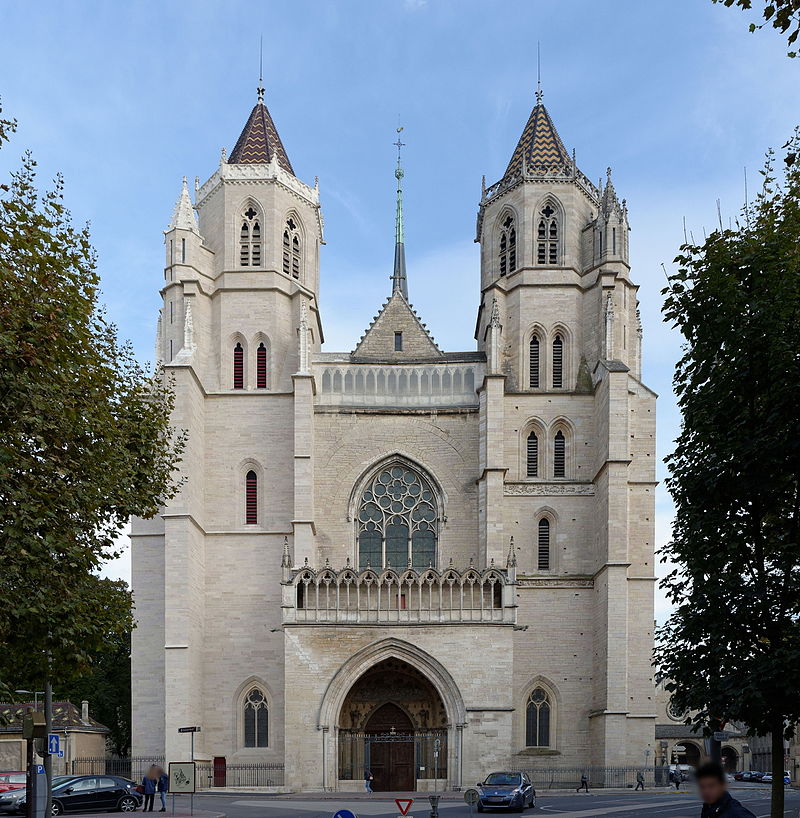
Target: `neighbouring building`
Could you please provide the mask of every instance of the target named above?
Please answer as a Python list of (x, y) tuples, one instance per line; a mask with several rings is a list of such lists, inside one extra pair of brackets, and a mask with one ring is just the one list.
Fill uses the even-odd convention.
[(322, 351), (324, 303), (319, 299), (323, 234), (320, 190), (298, 179), (259, 88), (259, 97), (235, 146), (191, 198), (185, 181), (167, 231), (156, 354), (177, 389), (174, 425), (189, 431), (180, 492), (156, 519), (132, 524), (133, 584), (138, 625), (133, 634), (133, 753), (186, 759), (190, 742), (177, 728), (197, 724), (195, 756), (218, 764), (285, 761), (287, 787), (312, 790), (360, 788), (365, 766), (374, 773), (376, 789), (397, 790), (472, 783), (492, 767), (637, 766), (655, 743), (656, 705), (651, 664), (654, 572), (655, 394), (641, 382), (642, 335), (635, 282), (630, 276), (628, 210), (608, 176), (596, 185), (581, 171), (559, 136), (540, 94), (500, 180), (483, 188), (476, 217), (481, 269), (475, 325), (476, 348), (461, 352), (442, 350), (411, 304), (415, 271), (406, 272), (399, 158), (395, 258), (386, 301), (351, 352)]
[[(53, 705), (53, 732), (59, 734), (62, 756), (53, 757), (53, 774), (73, 773), (72, 762), (77, 759), (104, 759), (107, 754), (106, 746), (109, 728), (95, 720), (89, 713), (89, 702), (82, 701), (80, 708), (69, 701), (55, 701)], [(0, 770), (21, 771), (26, 769), (26, 742), (22, 735), (24, 714), (35, 708), (35, 702), (13, 703), (0, 703)], [(43, 709), (43, 702), (38, 702), (39, 710)]]

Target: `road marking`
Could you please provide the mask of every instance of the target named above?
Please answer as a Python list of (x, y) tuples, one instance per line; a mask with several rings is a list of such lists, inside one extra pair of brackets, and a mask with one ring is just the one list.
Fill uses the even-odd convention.
[[(250, 807), (288, 812), (309, 812), (333, 814), (340, 809), (348, 808), (360, 816), (368, 816), (397, 815), (397, 808), (392, 801), (366, 801), (362, 800), (351, 802), (345, 800), (299, 801), (291, 799), (283, 800), (266, 800), (256, 801), (241, 800), (232, 802), (230, 806)], [(464, 807), (464, 803), (454, 802), (440, 802), (439, 810)], [(427, 803), (424, 812), (429, 812), (430, 807)]]
[(559, 818), (582, 818), (585, 816), (592, 816), (615, 815), (622, 812), (641, 811), (645, 811), (657, 808), (668, 807), (685, 809), (689, 805), (681, 804), (679, 808), (674, 805), (674, 801), (667, 802), (640, 803), (623, 806), (610, 805), (606, 807), (592, 809), (558, 813)]

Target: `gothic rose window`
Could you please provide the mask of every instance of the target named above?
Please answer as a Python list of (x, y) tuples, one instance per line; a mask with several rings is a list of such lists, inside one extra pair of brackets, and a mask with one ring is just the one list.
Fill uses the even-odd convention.
[(244, 746), (250, 748), (268, 748), (268, 735), (269, 713), (266, 699), (262, 691), (254, 687), (247, 695), (244, 705), (243, 719), (244, 733)]
[(548, 695), (543, 688), (537, 687), (530, 694), (526, 708), (526, 747), (550, 747), (550, 724), (551, 706)]
[(436, 564), (437, 528), (437, 506), (434, 492), (429, 482), (421, 474), (399, 464), (382, 469), (368, 484), (361, 497), (357, 518), (359, 566), (378, 568), (388, 566), (402, 569), (409, 564), (416, 568), (425, 568)]

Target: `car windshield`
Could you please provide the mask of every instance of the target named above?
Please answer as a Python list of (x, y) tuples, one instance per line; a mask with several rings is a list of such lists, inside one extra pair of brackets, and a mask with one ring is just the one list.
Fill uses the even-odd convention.
[(491, 773), (486, 779), (484, 783), (493, 786), (518, 786), (521, 782), (521, 778), (520, 774), (510, 773)]

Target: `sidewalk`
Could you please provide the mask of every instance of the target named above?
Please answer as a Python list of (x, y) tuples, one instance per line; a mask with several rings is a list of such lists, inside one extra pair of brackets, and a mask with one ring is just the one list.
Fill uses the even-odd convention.
[[(311, 791), (276, 793), (267, 789), (249, 788), (216, 788), (196, 793), (198, 800), (207, 795), (238, 796), (249, 795), (258, 796), (271, 795), (276, 800), (289, 800), (340, 801), (344, 799), (351, 801), (392, 801), (396, 798), (410, 798), (427, 803), (431, 792), (377, 792), (370, 795), (362, 791), (354, 792), (327, 792)], [(612, 794), (663, 795), (675, 789), (666, 787), (651, 788), (635, 793), (633, 787), (625, 788), (598, 788), (591, 790), (587, 797), (597, 794)], [(537, 789), (537, 796), (559, 796), (576, 795), (575, 787), (562, 789)], [(463, 802), (465, 790), (471, 788), (465, 788), (460, 791), (448, 791), (435, 793), (444, 801), (454, 801)], [(678, 794), (691, 794), (690, 790), (682, 789)]]
[[(185, 804), (176, 803), (176, 809), (173, 813), (169, 805), (165, 813), (159, 813), (158, 808), (151, 813), (145, 814), (156, 816), (161, 815), (165, 818), (190, 818), (190, 814), (194, 818), (226, 818), (225, 813), (198, 809), (195, 802), (195, 808), (191, 814), (188, 802)], [(80, 813), (81, 818), (109, 818), (109, 812), (105, 811), (98, 813)], [(139, 809), (134, 813), (119, 813), (126, 815), (141, 814), (143, 810)]]

